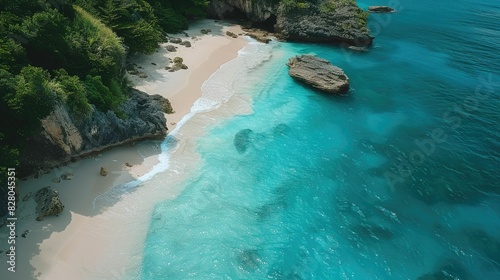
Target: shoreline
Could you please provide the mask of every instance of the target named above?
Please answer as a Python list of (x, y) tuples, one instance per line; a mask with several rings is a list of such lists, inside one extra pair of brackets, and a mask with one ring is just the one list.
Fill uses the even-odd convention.
[[(123, 278), (126, 274), (124, 263), (140, 266), (142, 251), (139, 250), (148, 228), (144, 228), (144, 223), (150, 216), (154, 206), (150, 204), (130, 203), (130, 200), (153, 196), (158, 187), (151, 189), (136, 187), (129, 190), (135, 194), (119, 193), (118, 187), (134, 181), (147, 173), (160, 162), (160, 141), (148, 140), (130, 146), (120, 146), (54, 169), (48, 173), (36, 178), (19, 181), (20, 200), (16, 215), (20, 217), (17, 224), (16, 272), (7, 274), (1, 271), (2, 279), (108, 279), (108, 276)], [(132, 57), (134, 61), (149, 78), (141, 78), (129, 75), (136, 88), (150, 94), (159, 94), (169, 99), (175, 112), (166, 116), (170, 133), (176, 129), (176, 124), (189, 114), (193, 105), (202, 95), (202, 85), (224, 64), (238, 57), (238, 52), (248, 44), (248, 40), (242, 37), (232, 38), (224, 35), (227, 29), (237, 34), (244, 33), (238, 25), (224, 26), (211, 20), (204, 20), (194, 24), (187, 31), (194, 37), (179, 37), (192, 43), (190, 48), (177, 44), (177, 52), (167, 53), (164, 43), (155, 54)], [(35, 191), (48, 185), (58, 191), (65, 208), (59, 217), (46, 217), (44, 221), (36, 222), (36, 203), (33, 198)], [(184, 58), (184, 63), (190, 68), (169, 73), (162, 63), (177, 56)], [(171, 181), (162, 197), (175, 197), (175, 182), (181, 180), (185, 176), (178, 176)], [(53, 179), (69, 172), (74, 178), (54, 184)], [(198, 35), (199, 30), (208, 26), (213, 31), (207, 35)], [(109, 170), (109, 175), (105, 177), (98, 175), (101, 165)], [(6, 261), (5, 244), (0, 244), (2, 252), (0, 260)], [(121, 234), (137, 227), (142, 228), (131, 233), (134, 237)], [(102, 263), (111, 263), (115, 270), (102, 267)], [(120, 253), (129, 250), (134, 256), (126, 256)], [(30, 230), (24, 237), (20, 237), (25, 230)], [(179, 158), (190, 157), (194, 155), (181, 155)]]

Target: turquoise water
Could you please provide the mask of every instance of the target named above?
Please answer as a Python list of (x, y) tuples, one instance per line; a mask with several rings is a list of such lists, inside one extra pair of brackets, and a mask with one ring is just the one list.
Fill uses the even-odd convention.
[[(207, 134), (196, 141), (196, 149), (202, 158), (196, 170), (182, 183), (183, 191), (176, 198), (156, 205), (146, 240), (141, 275), (141, 279), (419, 279), (500, 279), (500, 115), (499, 111), (500, 45), (500, 2), (483, 0), (435, 1), (396, 1), (398, 13), (370, 16), (370, 27), (377, 37), (373, 48), (367, 52), (354, 52), (326, 45), (275, 43), (264, 45), (253, 43), (225, 70), (211, 78), (203, 91), (230, 91), (234, 100), (251, 100), (252, 111), (202, 127)], [(287, 74), (286, 61), (290, 56), (312, 52), (342, 67), (351, 80), (351, 94), (341, 97), (326, 96), (294, 82)], [(211, 113), (223, 112), (230, 105), (223, 104), (213, 109)], [(384, 3), (364, 0), (361, 6)], [(231, 71), (234, 75), (226, 81), (224, 71)]]

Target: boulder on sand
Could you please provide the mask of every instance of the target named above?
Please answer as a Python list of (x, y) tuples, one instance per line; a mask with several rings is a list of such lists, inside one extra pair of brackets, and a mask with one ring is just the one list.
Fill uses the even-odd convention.
[(44, 217), (53, 215), (57, 215), (56, 216), (62, 212), (64, 208), (64, 206), (61, 202), (57, 191), (52, 189), (48, 186), (37, 191), (35, 195), (35, 200), (37, 203), (36, 211), (39, 216), (35, 219), (38, 221), (42, 221)]

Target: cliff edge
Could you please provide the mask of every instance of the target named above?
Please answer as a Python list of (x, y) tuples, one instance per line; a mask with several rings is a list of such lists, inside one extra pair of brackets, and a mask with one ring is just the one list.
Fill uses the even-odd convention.
[(334, 43), (362, 47), (371, 45), (373, 40), (366, 26), (366, 21), (368, 17), (368, 13), (359, 8), (354, 0), (334, 0), (300, 1), (258, 0), (212, 0), (209, 5), (208, 13), (210, 17), (222, 19), (245, 19), (252, 22), (252, 26), (274, 32), (282, 39), (292, 41)]
[(152, 96), (134, 89), (131, 89), (129, 98), (120, 106), (120, 117), (111, 111), (105, 112), (98, 111), (94, 107), (90, 116), (81, 119), (72, 115), (65, 106), (60, 104), (56, 106), (49, 116), (41, 121), (41, 132), (29, 140), (30, 145), (24, 149), (20, 157), (19, 176), (25, 177), (40, 171), (47, 170), (85, 156), (119, 145), (140, 140), (164, 137), (167, 132), (166, 119), (163, 112), (167, 100), (157, 94)]

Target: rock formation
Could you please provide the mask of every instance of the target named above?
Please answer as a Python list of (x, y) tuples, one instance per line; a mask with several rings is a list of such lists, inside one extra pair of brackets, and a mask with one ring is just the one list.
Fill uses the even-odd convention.
[(56, 216), (62, 212), (65, 206), (61, 203), (58, 192), (54, 190), (49, 187), (44, 187), (36, 192), (35, 196), (35, 200), (37, 203), (36, 211), (38, 215), (36, 220), (39, 221), (43, 220), (46, 216), (56, 215)]
[(267, 30), (272, 32), (276, 32), (277, 36), (285, 40), (311, 42), (340, 43), (362, 47), (371, 45), (373, 40), (366, 26), (366, 20), (369, 15), (354, 4), (344, 1), (333, 1), (327, 0), (296, 2), (284, 1), (252, 0), (211, 0), (209, 7), (209, 16), (216, 18), (224, 18), (247, 19), (252, 21), (252, 26)]
[(105, 167), (100, 167), (100, 176), (104, 176), (103, 177), (107, 176), (109, 172), (108, 169), (104, 168)]
[(241, 16), (245, 16), (250, 20), (256, 22), (263, 22), (270, 18), (271, 16), (276, 14), (276, 11), (278, 6), (277, 1), (257, 0), (212, 0), (210, 2), (208, 12), (210, 16), (221, 19), (228, 18), (237, 18), (242, 19)]
[(396, 11), (392, 8), (387, 6), (369, 6), (368, 11), (374, 13), (388, 13)]
[(344, 74), (343, 70), (333, 65), (329, 61), (310, 55), (303, 55), (301, 56), (297, 56), (290, 59), (287, 65), (290, 67), (289, 71), (289, 75), (296, 79), (322, 91), (329, 93), (340, 94), (347, 92), (349, 89), (349, 78)]
[(31, 144), (24, 150), (20, 160), (19, 173), (21, 177), (29, 176), (39, 170), (47, 170), (79, 158), (119, 145), (144, 139), (159, 138), (165, 136), (167, 132), (166, 121), (163, 111), (165, 103), (162, 96), (150, 96), (142, 92), (132, 89), (129, 97), (120, 107), (121, 113), (120, 117), (111, 111), (105, 112), (97, 111), (94, 106), (90, 116), (83, 119), (73, 117), (63, 105), (57, 105), (51, 114), (41, 121), (42, 131), (30, 140)]

